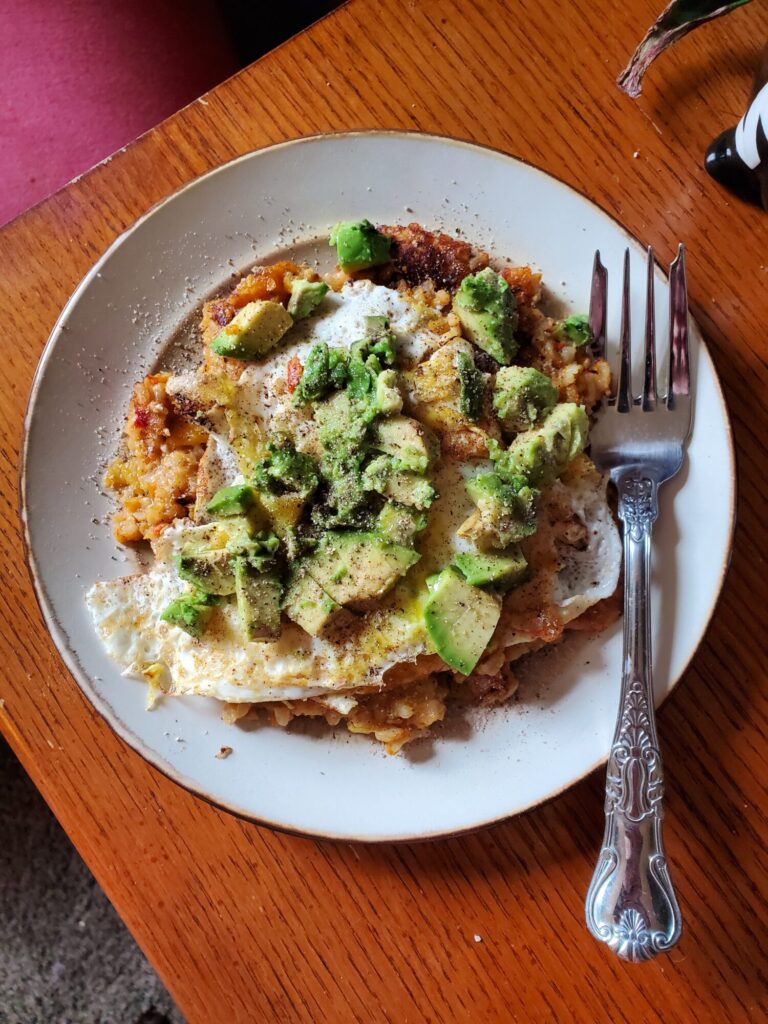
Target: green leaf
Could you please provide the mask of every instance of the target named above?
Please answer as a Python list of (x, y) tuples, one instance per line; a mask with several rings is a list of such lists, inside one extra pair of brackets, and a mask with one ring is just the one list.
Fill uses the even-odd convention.
[(651, 64), (665, 49), (700, 25), (724, 15), (751, 1), (749, 0), (731, 0), (725, 3), (720, 0), (674, 0), (665, 9), (648, 31), (634, 53), (629, 63), (617, 80), (620, 87), (630, 96), (634, 98), (641, 94), (643, 77)]

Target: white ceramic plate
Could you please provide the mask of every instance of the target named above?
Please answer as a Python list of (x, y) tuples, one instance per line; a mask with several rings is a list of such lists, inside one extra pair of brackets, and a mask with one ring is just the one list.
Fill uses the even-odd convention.
[[(169, 336), (211, 290), (225, 285), (229, 274), (295, 245), (310, 256), (338, 220), (362, 217), (385, 223), (416, 221), (463, 234), (498, 255), (542, 269), (547, 285), (573, 311), (586, 309), (594, 249), (612, 272), (612, 337), (616, 337), (618, 269), (625, 245), (632, 249), (634, 323), (642, 324), (642, 250), (612, 219), (573, 190), (539, 170), (497, 152), (442, 138), (400, 133), (359, 133), (303, 139), (246, 155), (197, 180), (154, 209), (115, 242), (78, 287), (59, 319), (41, 359), (28, 410), (23, 487), (23, 515), (35, 584), (53, 640), (80, 686), (121, 737), (172, 779), (227, 809), (276, 827), (330, 837), (373, 841), (433, 837), (477, 827), (514, 815), (560, 792), (606, 759), (614, 725), (620, 673), (620, 624), (596, 640), (574, 637), (528, 664), (517, 703), (447, 723), (397, 757), (389, 757), (371, 740), (324, 729), (225, 726), (216, 703), (202, 698), (166, 699), (147, 713), (143, 684), (122, 677), (94, 635), (82, 598), (93, 581), (133, 572), (137, 558), (114, 544), (108, 524), (112, 503), (100, 484), (105, 462), (114, 453), (133, 383), (153, 365)], [(654, 558), (656, 701), (668, 695), (701, 641), (722, 584), (730, 550), (734, 510), (734, 465), (727, 413), (710, 357), (702, 345), (696, 365), (696, 422), (685, 470), (662, 490)], [(667, 280), (658, 275), (659, 337), (663, 337)], [(227, 760), (213, 756), (225, 744), (235, 750)]]

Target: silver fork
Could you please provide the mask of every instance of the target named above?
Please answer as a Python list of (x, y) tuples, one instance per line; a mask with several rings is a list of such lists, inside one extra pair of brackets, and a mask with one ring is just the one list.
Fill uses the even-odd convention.
[[(643, 396), (636, 400), (632, 391), (629, 283), (629, 250), (625, 251), (618, 380), (591, 434), (591, 457), (601, 470), (609, 473), (618, 490), (618, 514), (623, 523), (624, 587), (623, 668), (619, 714), (607, 768), (604, 840), (586, 899), (586, 921), (591, 933), (627, 961), (645, 961), (673, 947), (681, 936), (682, 922), (662, 843), (663, 774), (654, 715), (650, 599), (650, 548), (652, 525), (658, 514), (657, 489), (680, 470), (691, 425), (692, 394), (688, 345), (688, 312), (684, 246), (670, 267), (669, 376), (666, 398), (657, 394), (654, 313), (654, 251), (648, 250)], [(590, 313), (595, 356), (605, 355), (607, 273), (597, 251), (594, 264)]]

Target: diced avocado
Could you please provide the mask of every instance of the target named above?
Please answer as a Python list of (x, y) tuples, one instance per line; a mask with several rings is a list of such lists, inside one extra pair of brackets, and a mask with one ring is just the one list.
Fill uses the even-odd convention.
[(306, 570), (337, 604), (354, 609), (363, 609), (387, 593), (421, 556), (414, 550), (400, 545), (387, 543), (375, 534), (329, 531), (322, 539), (317, 551), (305, 561)]
[(535, 488), (549, 486), (561, 475), (568, 465), (585, 447), (588, 437), (588, 417), (583, 407), (573, 403), (557, 404), (537, 428), (518, 435), (506, 451), (491, 453), (496, 463), (497, 472), (504, 476), (523, 475)]
[(422, 510), (428, 509), (435, 500), (436, 492), (428, 480), (418, 474), (405, 471), (397, 471), (389, 475), (381, 492), (385, 498)]
[(366, 333), (366, 338), (375, 339), (381, 336), (389, 333), (389, 321), (387, 317), (382, 315), (369, 315), (365, 317)]
[(535, 533), (537, 528), (536, 514), (539, 492), (527, 486), (523, 477), (507, 482), (496, 472), (485, 472), (467, 481), (465, 489), (478, 507), (483, 540), (494, 548), (504, 548)]
[(318, 636), (329, 626), (338, 620), (343, 610), (323, 589), (309, 573), (304, 565), (300, 564), (293, 571), (284, 597), (283, 608), (288, 617), (312, 636)]
[(377, 526), (377, 532), (388, 542), (408, 546), (412, 545), (417, 534), (427, 527), (427, 515), (409, 506), (400, 504), (392, 501), (387, 501), (380, 511)]
[(389, 416), (402, 410), (403, 404), (403, 399), (397, 384), (397, 374), (395, 370), (387, 369), (379, 373), (376, 380), (375, 403), (378, 412), (383, 416)]
[(346, 384), (349, 374), (346, 353), (340, 349), (330, 349), (326, 343), (321, 342), (314, 345), (309, 352), (300, 380), (294, 392), (294, 402), (299, 405), (304, 405), (321, 400), (330, 390), (343, 388)]
[(464, 675), (470, 674), (480, 659), (494, 633), (501, 611), (501, 601), (496, 597), (469, 584), (454, 567), (448, 567), (441, 572), (433, 583), (424, 608), (424, 621), (436, 651), (447, 665)]
[(558, 322), (554, 330), (554, 335), (559, 341), (579, 347), (589, 344), (594, 340), (587, 314), (574, 314)]
[(433, 446), (425, 427), (417, 420), (406, 416), (399, 415), (377, 422), (374, 432), (374, 447), (397, 460), (399, 468), (419, 473), (426, 472), (431, 461)]
[(246, 360), (255, 360), (272, 350), (293, 324), (293, 319), (288, 312), (280, 303), (269, 300), (259, 300), (246, 304), (234, 318), (211, 342), (211, 349), (218, 355)]
[(268, 447), (268, 455), (257, 462), (252, 475), (253, 484), (261, 495), (277, 495), (293, 492), (303, 501), (310, 497), (319, 484), (319, 469), (315, 460), (305, 453), (299, 452), (288, 440), (278, 444), (270, 443)]
[(160, 616), (161, 620), (178, 627), (197, 639), (202, 636), (211, 607), (219, 601), (217, 596), (196, 591), (177, 598), (169, 604)]
[(515, 432), (526, 431), (532, 427), (552, 410), (558, 401), (558, 390), (546, 375), (531, 367), (511, 366), (501, 368), (495, 378), (493, 405), (496, 413), (507, 430)]
[(239, 556), (232, 559), (238, 612), (244, 638), (248, 641), (276, 639), (280, 633), (281, 584), (276, 574), (253, 571), (245, 557)]
[(460, 410), (464, 416), (473, 421), (477, 421), (482, 415), (486, 386), (485, 375), (476, 367), (473, 359), (467, 352), (459, 351), (456, 360), (456, 364), (460, 385)]
[(518, 348), (515, 336), (518, 318), (515, 295), (503, 277), (489, 267), (464, 278), (454, 297), (453, 310), (459, 317), (465, 336), (503, 365), (511, 362)]
[(255, 502), (255, 494), (253, 488), (247, 484), (238, 484), (222, 488), (216, 492), (206, 507), (206, 512), (213, 516), (227, 517), (246, 514)]
[(173, 559), (179, 577), (195, 586), (205, 593), (225, 596), (235, 592), (235, 582), (231, 563), (232, 553), (225, 547), (213, 548), (194, 538), (184, 543)]
[(527, 570), (527, 561), (518, 547), (515, 546), (502, 553), (483, 552), (462, 552), (454, 557), (454, 563), (469, 584), (476, 586), (494, 584), (505, 589), (512, 587), (523, 579)]
[(337, 223), (330, 234), (330, 244), (336, 247), (339, 265), (346, 272), (352, 272), (388, 262), (390, 257), (391, 238), (379, 232), (367, 218), (359, 221), (349, 221)]
[(235, 592), (235, 583), (231, 560), (235, 556), (244, 556), (252, 566), (262, 568), (272, 562), (279, 547), (279, 539), (267, 531), (255, 532), (251, 521), (246, 516), (233, 516), (217, 522), (192, 530), (174, 557), (174, 563), (180, 577), (208, 594), (227, 595)]
[(293, 281), (291, 288), (291, 294), (287, 306), (287, 311), (294, 320), (305, 318), (318, 306), (329, 290), (329, 286), (324, 282), (319, 281), (311, 282), (302, 278), (298, 278)]
[(363, 487), (367, 490), (372, 490), (392, 500), (421, 509), (430, 507), (436, 496), (435, 490), (426, 478), (417, 473), (400, 469), (398, 460), (389, 455), (379, 455), (365, 468), (362, 478)]

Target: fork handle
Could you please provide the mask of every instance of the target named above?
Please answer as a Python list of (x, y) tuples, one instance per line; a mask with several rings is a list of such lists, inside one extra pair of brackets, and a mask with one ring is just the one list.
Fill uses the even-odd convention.
[(624, 651), (620, 709), (607, 769), (605, 801), (605, 829), (603, 844), (586, 899), (586, 922), (592, 934), (628, 961), (643, 962), (676, 945), (683, 925), (664, 854), (662, 838), (663, 773), (654, 715), (650, 615), (650, 546), (652, 525), (657, 515), (657, 483), (642, 473), (630, 472), (616, 480), (619, 493), (618, 514), (624, 525)]

